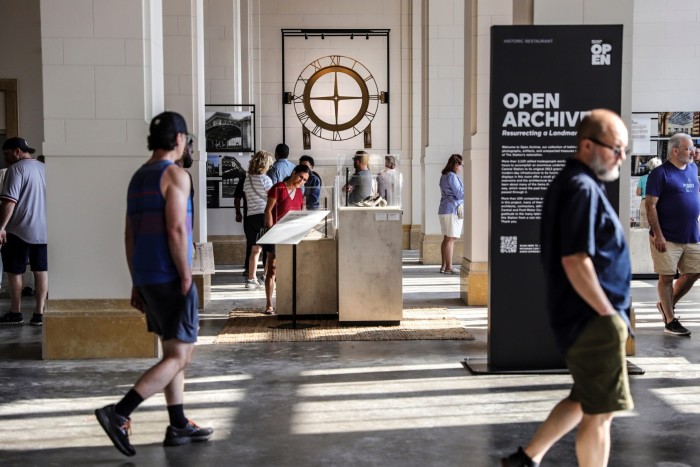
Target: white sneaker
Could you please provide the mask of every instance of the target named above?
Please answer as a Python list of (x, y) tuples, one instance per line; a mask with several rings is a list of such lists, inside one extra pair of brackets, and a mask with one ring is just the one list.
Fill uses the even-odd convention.
[(256, 280), (258, 279), (252, 278), (254, 279), (247, 279), (245, 284), (245, 288), (250, 289), (256, 289), (260, 287), (260, 283)]

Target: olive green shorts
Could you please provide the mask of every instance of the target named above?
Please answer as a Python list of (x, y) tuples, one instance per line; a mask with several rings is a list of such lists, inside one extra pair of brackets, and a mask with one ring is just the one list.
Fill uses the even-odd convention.
[(574, 381), (569, 399), (580, 403), (585, 414), (594, 415), (632, 409), (634, 406), (630, 391), (627, 371), (625, 346), (628, 334), (626, 323), (618, 314), (608, 316), (596, 316), (590, 319), (583, 331), (566, 353), (565, 359)]

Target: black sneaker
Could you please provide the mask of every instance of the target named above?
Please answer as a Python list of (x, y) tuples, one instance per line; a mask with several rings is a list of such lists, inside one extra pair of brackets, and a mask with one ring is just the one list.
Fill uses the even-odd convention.
[(22, 325), (24, 322), (22, 313), (16, 313), (9, 311), (0, 318), (0, 325)]
[(213, 433), (213, 428), (202, 428), (192, 421), (188, 419), (188, 423), (184, 428), (179, 429), (169, 425), (166, 430), (164, 442), (163, 441), (164, 446), (178, 446), (193, 442), (207, 441)]
[(117, 449), (125, 455), (130, 456), (135, 455), (135, 448), (129, 443), (130, 425), (130, 419), (122, 416), (115, 412), (115, 405), (111, 404), (99, 409), (95, 409), (95, 414), (98, 421)]
[(537, 467), (540, 465), (534, 462), (524, 451), (520, 446), (517, 451), (509, 456), (501, 459), (501, 463), (502, 467)]
[(31, 319), (29, 324), (32, 326), (42, 326), (43, 322), (43, 315), (41, 314), (35, 314), (34, 312)]
[(677, 318), (675, 318), (670, 322), (665, 325), (664, 332), (668, 334), (680, 336), (690, 336), (691, 332), (681, 324)]

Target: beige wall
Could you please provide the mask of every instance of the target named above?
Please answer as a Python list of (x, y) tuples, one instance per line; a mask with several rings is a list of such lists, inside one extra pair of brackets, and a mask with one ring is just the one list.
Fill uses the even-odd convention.
[[(330, 185), (335, 174), (338, 156), (351, 154), (362, 147), (361, 137), (344, 142), (331, 142), (314, 138), (311, 150), (302, 150), (300, 124), (291, 105), (285, 107), (286, 119), (283, 124), (281, 93), (282, 57), (281, 28), (373, 28), (390, 29), (391, 152), (401, 156), (401, 169), (404, 176), (404, 223), (410, 226), (412, 219), (411, 183), (414, 166), (409, 127), (412, 123), (409, 103), (411, 62), (405, 59), (405, 50), (410, 49), (412, 1), (400, 0), (373, 1), (363, 0), (352, 2), (293, 0), (283, 2), (260, 0), (244, 1), (204, 0), (205, 38), (206, 102), (210, 104), (250, 103), (256, 104), (256, 148), (273, 152), (275, 146), (282, 141), (282, 127), (286, 124), (286, 142), (290, 147), (290, 159), (296, 162), (302, 154), (309, 154), (314, 158), (325, 185)], [(292, 91), (297, 77), (305, 65), (320, 56), (335, 54), (353, 56), (369, 67), (379, 82), (386, 76), (386, 42), (382, 38), (357, 39), (327, 37), (324, 41), (311, 41), (293, 44), (288, 38), (286, 45), (285, 89)], [(232, 209), (209, 210), (208, 226), (210, 235), (243, 235), (241, 224), (235, 223)], [(386, 154), (386, 142), (380, 141), (385, 132), (380, 110), (373, 124), (374, 152)], [(375, 167), (372, 172), (378, 172), (382, 167)]]

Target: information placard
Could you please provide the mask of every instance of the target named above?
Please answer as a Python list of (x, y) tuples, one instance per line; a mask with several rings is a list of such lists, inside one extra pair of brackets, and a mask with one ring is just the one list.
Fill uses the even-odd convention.
[[(489, 327), (488, 344), (488, 365), (493, 370), (543, 370), (563, 367), (563, 360), (555, 345), (546, 308), (545, 280), (540, 258), (540, 221), (543, 198), (549, 184), (576, 150), (576, 126), (586, 111), (596, 108), (607, 108), (619, 113), (621, 104), (622, 25), (568, 26), (493, 26), (491, 42), (490, 162)], [(619, 203), (619, 183), (607, 185), (609, 198), (616, 210)]]
[(290, 211), (286, 214), (257, 241), (258, 244), (287, 244), (296, 245), (308, 235), (310, 231), (331, 212), (327, 210), (315, 210), (313, 211)]

